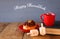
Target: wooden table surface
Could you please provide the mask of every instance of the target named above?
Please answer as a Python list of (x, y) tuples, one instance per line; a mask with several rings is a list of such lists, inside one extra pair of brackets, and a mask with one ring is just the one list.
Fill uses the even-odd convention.
[(26, 35), (26, 33), (24, 33), (19, 30), (18, 31), (18, 26), (22, 23), (16, 22), (12, 22), (14, 23), (0, 23), (0, 39), (60, 39), (60, 36), (53, 35), (49, 35), (41, 36), (41, 35), (33, 37)]

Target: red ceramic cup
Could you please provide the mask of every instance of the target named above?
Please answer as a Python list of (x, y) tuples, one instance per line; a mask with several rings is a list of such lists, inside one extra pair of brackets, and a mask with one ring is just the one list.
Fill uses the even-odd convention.
[(55, 21), (55, 14), (51, 12), (50, 12), (40, 15), (40, 18), (45, 25), (48, 26), (53, 26)]

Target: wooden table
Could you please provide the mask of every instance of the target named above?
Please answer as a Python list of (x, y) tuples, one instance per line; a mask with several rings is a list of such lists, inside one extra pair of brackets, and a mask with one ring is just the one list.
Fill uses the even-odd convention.
[(22, 23), (16, 22), (12, 23), (0, 23), (0, 39), (60, 39), (60, 36), (50, 35), (41, 36), (41, 35), (33, 37), (26, 35), (26, 33), (24, 33), (19, 30), (18, 31), (18, 26)]

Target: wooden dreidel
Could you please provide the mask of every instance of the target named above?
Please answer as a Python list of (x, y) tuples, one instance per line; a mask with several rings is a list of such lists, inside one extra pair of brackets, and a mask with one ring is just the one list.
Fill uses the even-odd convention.
[(43, 23), (41, 23), (41, 27), (39, 27), (40, 35), (45, 35), (46, 33), (46, 29), (43, 25)]
[(38, 36), (39, 33), (37, 29), (32, 29), (34, 30), (30, 30), (30, 33), (27, 33), (27, 35), (34, 36)]

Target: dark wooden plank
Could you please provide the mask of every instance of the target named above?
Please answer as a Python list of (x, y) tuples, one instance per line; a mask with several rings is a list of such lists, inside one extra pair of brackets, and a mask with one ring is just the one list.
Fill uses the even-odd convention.
[(60, 36), (51, 36), (51, 39), (60, 39)]
[(0, 39), (22, 39), (23, 33), (18, 30), (18, 24), (20, 23), (12, 23), (10, 24), (5, 28), (3, 32), (1, 32), (0, 37)]
[(23, 39), (50, 39), (52, 38), (48, 35), (42, 36), (41, 35), (37, 36), (33, 36), (33, 37), (29, 35), (25, 34), (24, 35)]

